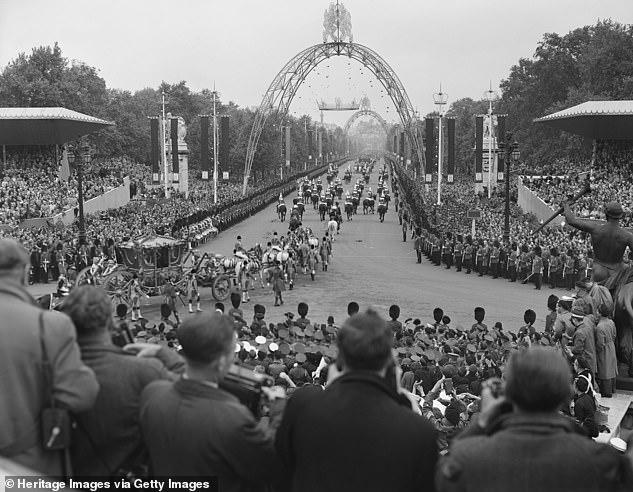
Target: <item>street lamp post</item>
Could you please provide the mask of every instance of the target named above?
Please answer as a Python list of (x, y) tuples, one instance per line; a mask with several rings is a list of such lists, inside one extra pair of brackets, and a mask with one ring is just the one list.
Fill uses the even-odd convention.
[(214, 194), (214, 204), (217, 204), (217, 194), (218, 172), (218, 157), (217, 144), (218, 134), (217, 123), (216, 100), (218, 94), (215, 88), (215, 82), (214, 84), (214, 89), (212, 93), (213, 99), (213, 148), (214, 170), (213, 188)]
[(488, 147), (488, 198), (491, 198), (492, 182), (492, 171), (493, 165), (492, 156), (493, 134), (493, 120), (492, 122), (493, 109), (492, 104), (499, 99), (497, 92), (492, 90), (491, 83), (489, 90), (484, 93), (484, 98), (489, 102), (488, 119), (489, 124)]
[(448, 94), (442, 92), (441, 85), (440, 83), (440, 92), (433, 94), (434, 102), (438, 107), (439, 115), (438, 153), (438, 176), (437, 199), (437, 205), (441, 205), (441, 194), (442, 172), (442, 162), (443, 154), (442, 156), (443, 140), (442, 134), (443, 118), (443, 107), (447, 102)]
[[(77, 160), (76, 173), (77, 171), (78, 201), (79, 229), (79, 244), (86, 244), (86, 234), (84, 214), (83, 176), (83, 166), (88, 165), (91, 161), (90, 147), (85, 140), (83, 146), (83, 154), (82, 158)], [(70, 148), (68, 151), (68, 160), (70, 165), (74, 164), (76, 159), (75, 152), (75, 148)]]

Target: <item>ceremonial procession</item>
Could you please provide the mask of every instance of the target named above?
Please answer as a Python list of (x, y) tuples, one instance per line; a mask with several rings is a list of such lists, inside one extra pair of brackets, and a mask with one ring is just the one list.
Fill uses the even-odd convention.
[(0, 483), (3, 488), (47, 491), (117, 489), (291, 492), (502, 491), (632, 491), (633, 479), (633, 12), (626, 0), (558, 5), (539, 0), (522, 6), (489, 0), (476, 8), (465, 0), (446, 6), (399, 0), (381, 9), (361, 1), (173, 3), (160, 0), (78, 5), (71, 0), (23, 2), (8, 0), (0, 6), (0, 326)]

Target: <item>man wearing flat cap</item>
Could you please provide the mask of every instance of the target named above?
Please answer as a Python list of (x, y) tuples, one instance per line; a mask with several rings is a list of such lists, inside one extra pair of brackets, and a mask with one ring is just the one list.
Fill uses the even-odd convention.
[(594, 253), (593, 278), (596, 282), (603, 282), (623, 268), (623, 256), (627, 246), (633, 251), (633, 234), (619, 227), (619, 221), (623, 214), (622, 206), (613, 200), (605, 205), (606, 224), (600, 221), (581, 219), (577, 218), (571, 210), (568, 203), (564, 203), (564, 215), (568, 224), (584, 232), (588, 232), (591, 236)]

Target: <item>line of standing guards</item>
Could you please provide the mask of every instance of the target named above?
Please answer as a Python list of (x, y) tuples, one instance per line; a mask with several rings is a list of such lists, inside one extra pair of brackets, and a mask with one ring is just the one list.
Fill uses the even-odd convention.
[(592, 276), (593, 256), (591, 250), (581, 253), (571, 250), (560, 252), (555, 248), (542, 250), (541, 246), (536, 246), (531, 250), (525, 245), (520, 247), (515, 243), (505, 244), (496, 240), (491, 243), (482, 239), (448, 233), (442, 238), (423, 230), (416, 230), (419, 239), (416, 243), (427, 258), (437, 266), (444, 265), (447, 270), (454, 266), (458, 272), (465, 270), (466, 274), (476, 273), (480, 276), (488, 275), (495, 279), (502, 278), (512, 282), (519, 280), (523, 283), (533, 282), (536, 289), (540, 290), (543, 283), (549, 284), (550, 288), (558, 288), (574, 289), (577, 280)]

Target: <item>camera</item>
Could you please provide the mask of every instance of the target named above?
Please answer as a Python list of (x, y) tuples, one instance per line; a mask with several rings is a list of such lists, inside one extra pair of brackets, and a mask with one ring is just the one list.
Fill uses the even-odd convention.
[(241, 403), (247, 407), (257, 419), (262, 416), (262, 388), (274, 386), (274, 382), (273, 378), (264, 374), (256, 373), (253, 371), (233, 364), (224, 378), (219, 383), (219, 387), (237, 397)]

